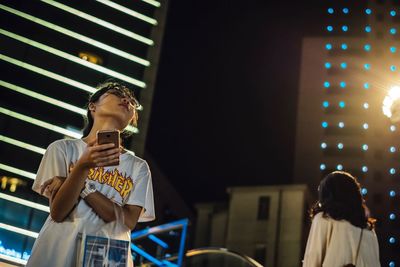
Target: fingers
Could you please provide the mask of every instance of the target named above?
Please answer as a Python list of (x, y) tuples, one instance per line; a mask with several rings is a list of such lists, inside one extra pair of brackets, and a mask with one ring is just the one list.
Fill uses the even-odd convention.
[(104, 166), (116, 163), (120, 162), (119, 161), (119, 152), (118, 154), (114, 154), (104, 157), (100, 157), (95, 160), (96, 165), (99, 166)]
[(92, 147), (91, 148), (93, 152), (103, 151), (104, 150), (108, 150), (115, 147), (114, 143), (107, 143), (109, 144), (95, 145)]
[(54, 178), (55, 177), (51, 178), (52, 179), (48, 180), (42, 185), (40, 189), (40, 193), (43, 195), (44, 192), (49, 185), (53, 182)]

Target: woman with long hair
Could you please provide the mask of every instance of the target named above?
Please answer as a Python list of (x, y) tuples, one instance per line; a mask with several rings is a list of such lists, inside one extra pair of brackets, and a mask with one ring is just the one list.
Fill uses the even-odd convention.
[(370, 218), (368, 210), (362, 195), (360, 186), (355, 177), (346, 172), (339, 171), (335, 171), (323, 178), (318, 188), (318, 200), (311, 210), (312, 223), (308, 239), (303, 262), (303, 267), (331, 267), (354, 266), (361, 267), (365, 266), (372, 267), (376, 267), (380, 266), (379, 259), (379, 250), (377, 237), (374, 230), (374, 219)]
[[(32, 190), (48, 196), (50, 204), (50, 214), (42, 228), (32, 250), (27, 266), (36, 267), (40, 266), (65, 267), (76, 266), (79, 256), (78, 245), (80, 238), (84, 234), (96, 234), (122, 218), (122, 226), (117, 234), (124, 240), (130, 242), (130, 231), (135, 228), (138, 221), (149, 221), (155, 218), (154, 211), (153, 194), (150, 170), (146, 162), (122, 147), (116, 147), (114, 143), (98, 144), (97, 133), (101, 131), (123, 131), (129, 125), (136, 125), (138, 103), (132, 91), (125, 86), (117, 82), (106, 82), (98, 86), (98, 90), (90, 96), (87, 108), (87, 122), (81, 139), (66, 139), (58, 140), (50, 144), (43, 157)], [(125, 255), (122, 259), (126, 266), (133, 266), (129, 246)]]

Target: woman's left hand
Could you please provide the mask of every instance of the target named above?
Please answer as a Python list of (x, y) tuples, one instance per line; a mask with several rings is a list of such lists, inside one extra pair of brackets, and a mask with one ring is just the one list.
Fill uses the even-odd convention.
[(57, 193), (61, 186), (64, 182), (66, 178), (66, 177), (55, 176), (45, 182), (41, 187), (41, 194), (46, 196), (50, 199), (53, 199), (56, 193)]

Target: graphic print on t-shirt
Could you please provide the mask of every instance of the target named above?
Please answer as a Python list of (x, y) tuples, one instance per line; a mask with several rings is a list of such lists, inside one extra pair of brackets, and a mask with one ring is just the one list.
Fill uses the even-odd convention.
[[(101, 184), (105, 184), (111, 187), (119, 193), (122, 199), (126, 197), (133, 188), (133, 183), (132, 178), (128, 175), (120, 173), (117, 168), (112, 168), (114, 169), (109, 168), (106, 171), (104, 167), (100, 167), (96, 168), (91, 168), (87, 178), (93, 181), (97, 182)], [(71, 172), (75, 164), (70, 163), (69, 168), (69, 172)]]

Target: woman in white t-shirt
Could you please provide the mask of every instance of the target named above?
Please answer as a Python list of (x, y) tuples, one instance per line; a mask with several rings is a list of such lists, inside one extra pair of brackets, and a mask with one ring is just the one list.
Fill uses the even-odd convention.
[(318, 188), (319, 199), (311, 211), (312, 223), (308, 239), (303, 262), (303, 267), (341, 267), (345, 266), (370, 267), (380, 267), (378, 241), (374, 229), (374, 219), (369, 217), (367, 208), (361, 193), (360, 186), (355, 177), (348, 173), (336, 171), (329, 174), (322, 180)]
[[(118, 216), (123, 218), (123, 227), (118, 234), (123, 240), (130, 241), (130, 231), (135, 228), (138, 221), (149, 221), (155, 219), (154, 210), (153, 193), (150, 170), (146, 162), (133, 154), (111, 144), (98, 145), (96, 133), (101, 130), (118, 130), (122, 131), (129, 125), (136, 125), (138, 117), (137, 113), (138, 103), (131, 90), (118, 82), (107, 82), (98, 86), (98, 90), (90, 97), (87, 109), (87, 125), (84, 130), (82, 139), (71, 140), (67, 139), (56, 141), (49, 145), (39, 167), (33, 189), (37, 192), (45, 195), (49, 198), (50, 206), (50, 214), (41, 230), (32, 250), (27, 266), (38, 266), (67, 267), (76, 265), (78, 254), (77, 245), (80, 234), (93, 234), (115, 222)], [(128, 253), (126, 266), (133, 266), (130, 253)]]

